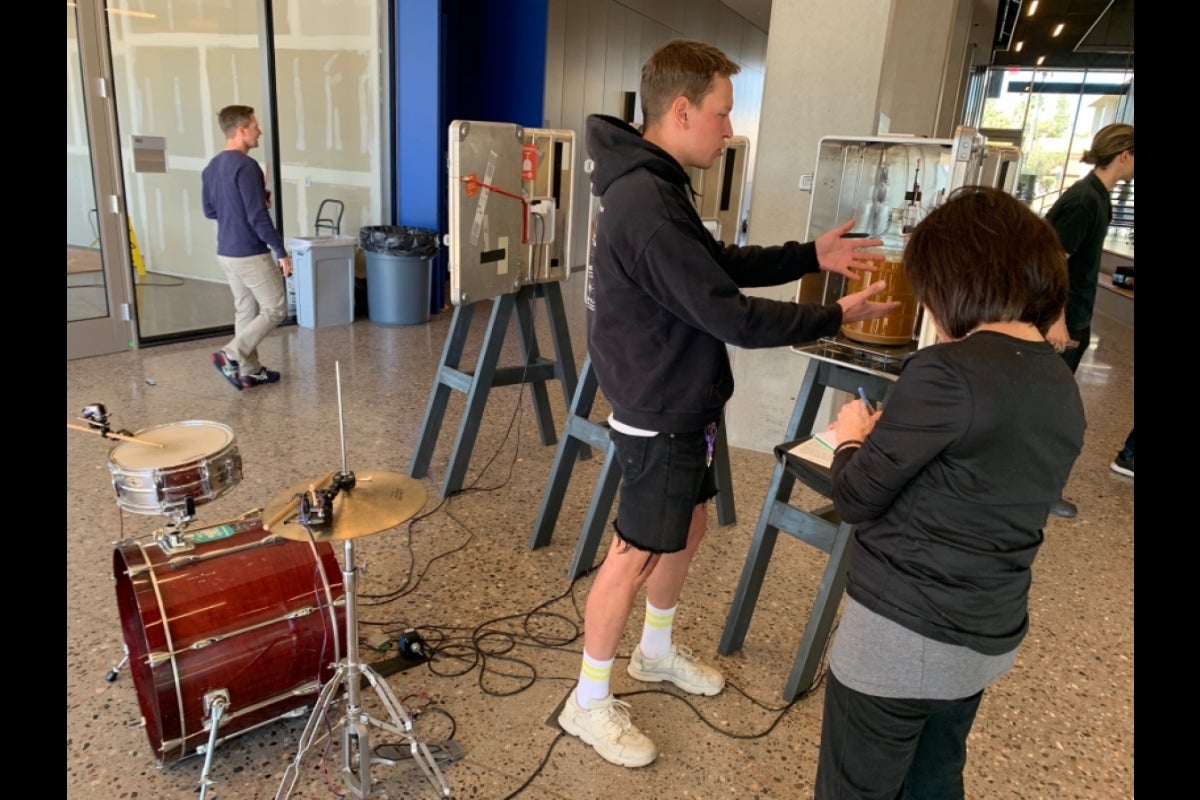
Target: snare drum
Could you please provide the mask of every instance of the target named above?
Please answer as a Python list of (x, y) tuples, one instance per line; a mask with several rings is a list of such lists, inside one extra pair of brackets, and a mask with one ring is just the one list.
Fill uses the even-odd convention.
[(242, 462), (233, 431), (230, 427), (216, 422), (192, 420), (147, 428), (136, 432), (135, 438), (164, 445), (160, 447), (124, 440), (109, 450), (108, 464), (118, 505), (133, 513), (173, 515), (184, 511), (189, 496), (196, 506), (218, 497), (240, 482), (242, 475)]
[(333, 625), (336, 617), (339, 646), (345, 653), (345, 599), (342, 575), (329, 543), (315, 544), (329, 587), (328, 595), (311, 544), (279, 538), (264, 531), (262, 519), (254, 517), (183, 533), (183, 540), (192, 547), (167, 552), (155, 542), (126, 541), (118, 545), (113, 557), (116, 593), (130, 669), (148, 739), (160, 764), (194, 755), (210, 739), (212, 697), (227, 697), (214, 743), (286, 717), (299, 716), (316, 700), (318, 689), (333, 677), (337, 655)]

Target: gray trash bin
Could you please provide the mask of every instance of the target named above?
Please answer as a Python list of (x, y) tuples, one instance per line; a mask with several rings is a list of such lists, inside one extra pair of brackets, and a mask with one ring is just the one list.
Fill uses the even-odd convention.
[(326, 237), (291, 237), (287, 244), (292, 259), (293, 273), (288, 280), (289, 306), (301, 327), (318, 328), (352, 323), (354, 318), (354, 271), (356, 240), (349, 236), (330, 236)]
[(371, 322), (386, 325), (414, 325), (429, 322), (431, 301), (431, 262), (438, 249), (436, 232), (432, 230), (391, 226), (368, 226), (360, 229), (359, 242), (365, 256), (367, 275), (366, 279), (368, 315)]

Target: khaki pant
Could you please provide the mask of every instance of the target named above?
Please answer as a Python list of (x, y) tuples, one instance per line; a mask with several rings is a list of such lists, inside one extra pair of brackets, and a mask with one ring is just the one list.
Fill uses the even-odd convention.
[(244, 375), (256, 373), (262, 369), (257, 350), (258, 344), (276, 327), (285, 320), (287, 311), (285, 282), (281, 271), (272, 254), (267, 254), (238, 258), (218, 256), (218, 260), (227, 277), (234, 301), (235, 313), (235, 335), (223, 349), (227, 358), (238, 361), (240, 373)]

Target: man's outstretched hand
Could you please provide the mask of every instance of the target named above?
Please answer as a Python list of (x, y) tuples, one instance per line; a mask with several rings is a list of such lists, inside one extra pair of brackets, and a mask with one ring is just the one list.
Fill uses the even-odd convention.
[(883, 244), (883, 240), (876, 238), (845, 238), (845, 234), (855, 226), (855, 220), (851, 219), (819, 236), (814, 242), (816, 249), (816, 255), (821, 269), (855, 279), (859, 277), (851, 270), (877, 271), (878, 267), (871, 262), (883, 260), (883, 254), (862, 252), (861, 248), (877, 247)]
[(868, 300), (887, 288), (887, 282), (882, 280), (874, 283), (863, 290), (840, 298), (837, 302), (842, 308), (843, 315), (842, 322), (846, 324), (879, 318), (901, 307), (901, 301), (879, 302)]

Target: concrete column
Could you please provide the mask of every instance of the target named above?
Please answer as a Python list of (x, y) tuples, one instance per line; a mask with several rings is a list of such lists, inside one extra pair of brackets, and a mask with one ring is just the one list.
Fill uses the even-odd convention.
[[(971, 0), (791, 0), (773, 3), (768, 45), (756, 172), (773, 179), (753, 181), (747, 242), (765, 245), (812, 238), (822, 231), (806, 231), (811, 193), (799, 189), (800, 176), (814, 173), (819, 140), (824, 136), (874, 135), (887, 132), (949, 138), (954, 128), (946, 118), (945, 97), (949, 83), (957, 85), (964, 70), (964, 50), (968, 35)], [(737, 387), (726, 414), (730, 445), (767, 452), (782, 440), (808, 360), (787, 348), (753, 350), (733, 349), (733, 368)], [(752, 292), (782, 300), (796, 299), (797, 283)], [(818, 426), (842, 404), (828, 396)]]

